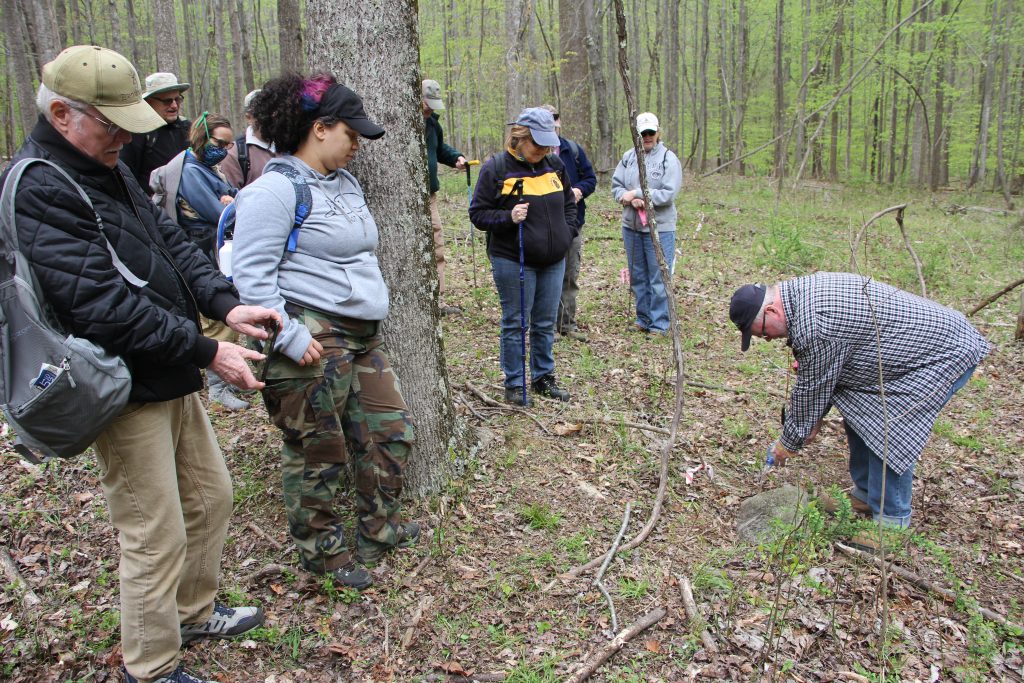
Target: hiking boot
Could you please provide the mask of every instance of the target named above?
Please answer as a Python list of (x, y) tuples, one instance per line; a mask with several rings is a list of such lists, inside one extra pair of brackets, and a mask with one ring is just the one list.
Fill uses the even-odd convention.
[(184, 624), (180, 625), (181, 639), (183, 645), (202, 638), (234, 638), (262, 625), (264, 621), (264, 614), (261, 608), (254, 606), (230, 608), (215, 602), (213, 613), (206, 622), (199, 624)]
[(512, 404), (527, 407), (531, 406), (531, 401), (528, 395), (524, 396), (523, 387), (505, 387), (505, 401)]
[(569, 401), (570, 393), (558, 386), (553, 374), (547, 374), (532, 382), (532, 388), (535, 393), (560, 401)]
[(585, 343), (588, 342), (588, 336), (576, 328), (571, 328), (560, 332), (560, 337), (566, 338)]
[(391, 546), (361, 537), (357, 537), (357, 559), (359, 563), (368, 568), (376, 567), (386, 553), (398, 548), (408, 548), (417, 544), (420, 534), (420, 525), (415, 522), (404, 522), (397, 525), (396, 532), (396, 544)]
[[(183, 669), (183, 665), (179, 665), (174, 671), (155, 680), (153, 683), (217, 683), (215, 681), (199, 678), (190, 674)], [(125, 683), (138, 683), (138, 679), (131, 675), (122, 664), (122, 673)]]
[[(817, 494), (817, 499), (821, 510), (829, 514), (836, 514), (841, 506), (841, 500), (833, 497), (826, 491), (822, 491)], [(870, 505), (856, 497), (843, 493), (843, 497), (849, 500), (853, 513), (857, 515), (870, 517), (873, 514)]]
[(218, 403), (224, 406), (228, 410), (233, 412), (243, 410), (248, 408), (251, 405), (237, 395), (235, 387), (227, 382), (217, 374), (207, 369), (207, 377), (209, 388), (209, 399), (211, 403)]
[(351, 588), (360, 591), (364, 590), (373, 585), (373, 579), (366, 569), (353, 562), (348, 565), (328, 571), (326, 575), (331, 577), (335, 587)]

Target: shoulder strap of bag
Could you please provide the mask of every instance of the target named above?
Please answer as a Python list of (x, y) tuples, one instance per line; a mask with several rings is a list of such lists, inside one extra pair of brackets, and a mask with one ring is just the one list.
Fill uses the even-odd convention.
[(244, 134), (235, 139), (235, 148), (237, 152), (238, 160), (242, 176), (242, 186), (246, 185), (248, 181), (248, 177), (251, 165), (250, 159), (248, 153), (246, 138)]
[(48, 160), (39, 158), (27, 158), (16, 163), (9, 173), (0, 196), (0, 216), (3, 227), (3, 244), (6, 254), (20, 251), (15, 223), (15, 197), (17, 188), (22, 176), (29, 166), (35, 163), (45, 164), (56, 170), (76, 191), (92, 212), (98, 229), (103, 239), (115, 269), (129, 283), (140, 288), (147, 286), (148, 282), (136, 276), (120, 259), (106, 235), (102, 219), (82, 187), (75, 181), (58, 165)]
[(299, 172), (292, 168), (285, 166), (271, 169), (285, 176), (292, 184), (296, 196), (295, 213), (293, 227), (289, 235), (286, 248), (287, 253), (295, 253), (297, 246), (297, 242), (300, 228), (311, 212), (312, 206), (312, 194), (304, 178)]

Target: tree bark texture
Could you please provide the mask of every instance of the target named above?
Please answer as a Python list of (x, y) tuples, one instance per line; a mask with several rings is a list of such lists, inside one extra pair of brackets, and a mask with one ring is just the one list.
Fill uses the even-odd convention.
[(153, 34), (155, 38), (156, 52), (156, 71), (169, 72), (180, 75), (180, 66), (177, 33), (176, 3), (169, 0), (157, 0), (153, 4)]
[(439, 490), (449, 479), (455, 464), (454, 457), (467, 453), (470, 433), (454, 411), (444, 352), (437, 300), (438, 284), (424, 181), (425, 151), (421, 105), (416, 4), (414, 0), (323, 0), (308, 6), (306, 39), (311, 63), (322, 65), (361, 95), (368, 115), (388, 131), (380, 140), (367, 141), (348, 169), (359, 179), (381, 233), (378, 255), (390, 291), (391, 309), (383, 328), (385, 346), (395, 367), (416, 423), (416, 444), (405, 482), (410, 495), (420, 495)]
[(10, 48), (9, 56), (13, 69), (21, 129), (18, 139), (23, 139), (34, 126), (37, 116), (34, 105), (35, 81), (40, 74), (33, 72), (28, 52), (28, 47), (25, 41), (26, 31), (23, 18), (17, 7), (17, 0), (0, 0), (3, 9), (2, 13), (7, 41)]
[[(303, 41), (299, 0), (278, 0), (278, 21), (281, 70), (304, 72), (305, 68)], [(307, 7), (307, 12), (311, 13), (309, 24), (311, 28), (315, 27), (322, 19), (313, 12), (314, 7)], [(361, 15), (367, 9), (357, 13)], [(361, 55), (360, 59), (365, 59), (365, 55)]]
[(585, 43), (586, 29), (584, 18), (578, 0), (559, 0), (559, 44), (561, 59), (560, 72), (560, 98), (557, 104), (561, 115), (562, 129), (564, 135), (577, 141), (588, 151), (592, 148), (593, 139), (591, 78)]

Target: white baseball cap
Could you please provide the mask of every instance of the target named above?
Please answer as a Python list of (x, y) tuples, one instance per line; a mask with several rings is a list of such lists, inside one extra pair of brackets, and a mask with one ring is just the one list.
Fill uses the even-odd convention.
[(648, 130), (652, 130), (656, 132), (660, 130), (659, 121), (657, 117), (652, 112), (646, 112), (639, 114), (636, 120), (637, 131), (641, 133)]

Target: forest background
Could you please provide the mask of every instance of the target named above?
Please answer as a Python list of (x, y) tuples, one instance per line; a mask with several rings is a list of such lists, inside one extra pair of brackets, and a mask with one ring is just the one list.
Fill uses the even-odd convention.
[[(666, 141), (692, 171), (811, 177), (845, 182), (920, 185), (934, 189), (952, 184), (1001, 192), (1008, 204), (1022, 185), (1021, 130), (1024, 117), (1024, 42), (1012, 40), (1022, 23), (1022, 8), (1011, 0), (627, 0), (629, 55), (639, 107), (659, 114)], [(442, 118), (449, 142), (472, 157), (484, 157), (500, 147), (505, 122), (523, 107), (550, 101), (564, 113), (564, 134), (584, 144), (600, 173), (609, 173), (629, 139), (627, 112), (616, 72), (616, 38), (611, 3), (598, 0), (433, 0), (419, 3), (421, 74), (442, 82), (448, 106)], [(184, 110), (191, 117), (206, 109), (226, 113), (240, 125), (243, 95), (284, 68), (305, 69), (302, 36), (306, 12), (300, 0), (2, 0), (4, 43), (0, 66), (1, 151), (10, 156), (35, 118), (33, 95), (41, 65), (67, 44), (92, 43), (108, 46), (130, 57), (142, 75), (158, 70), (174, 72), (193, 85)]]

